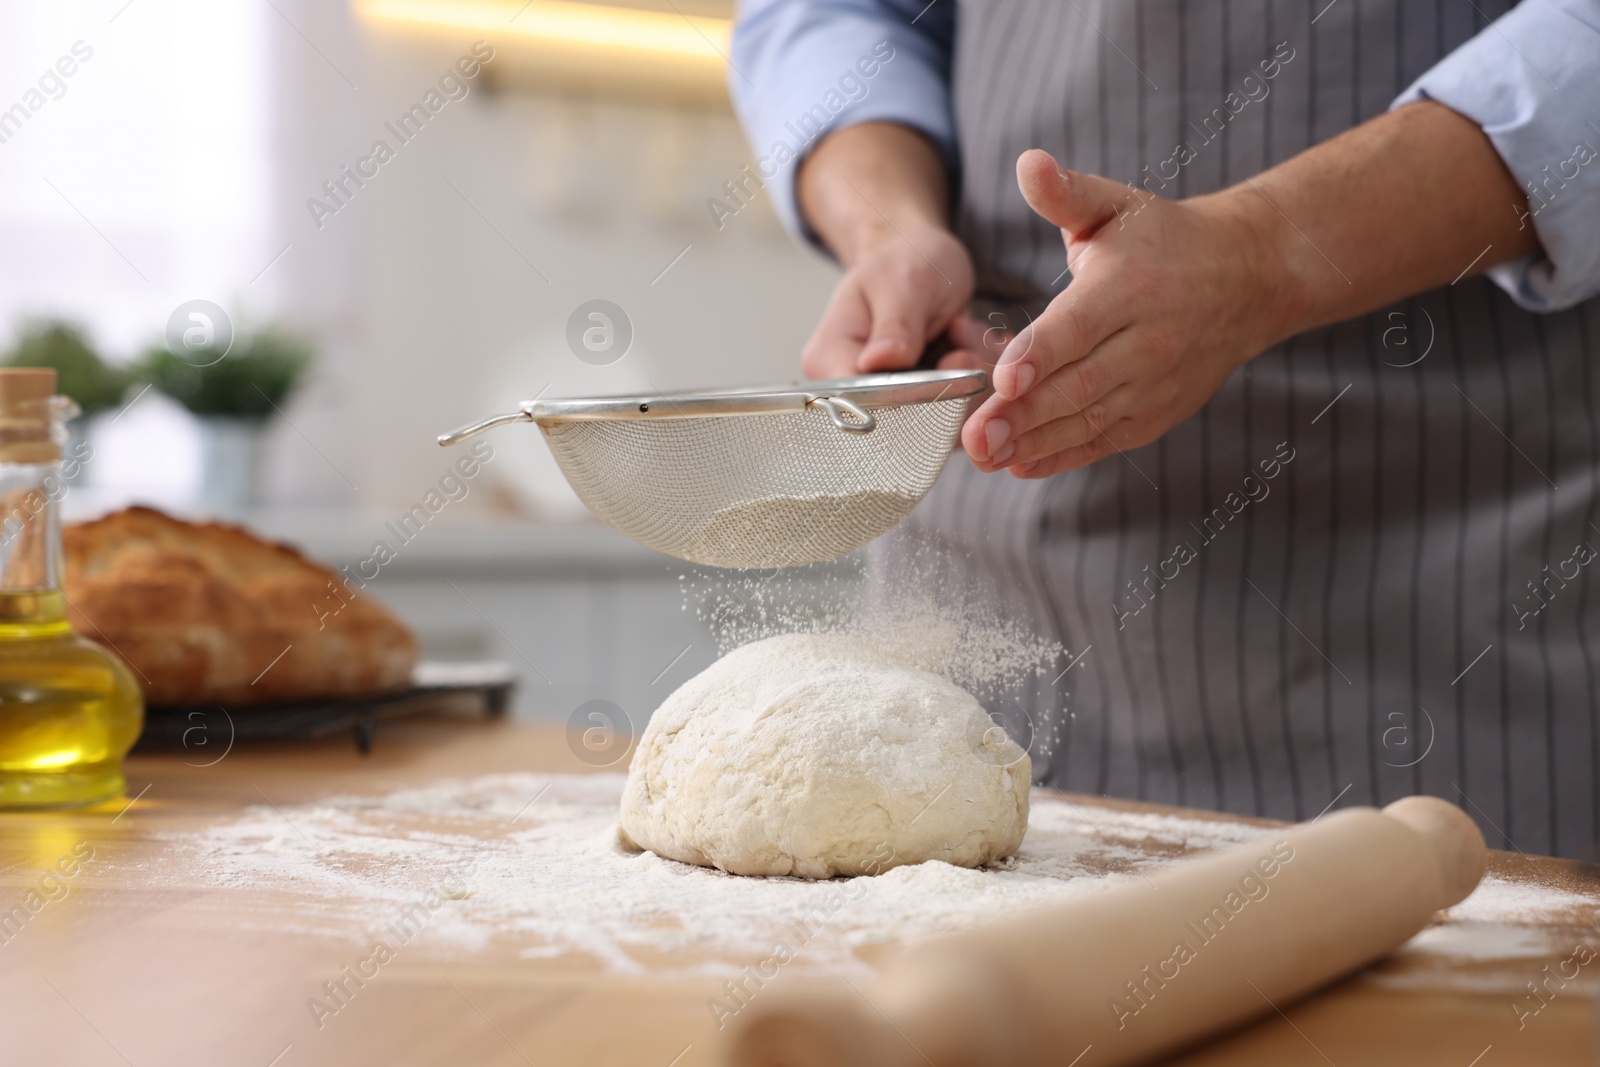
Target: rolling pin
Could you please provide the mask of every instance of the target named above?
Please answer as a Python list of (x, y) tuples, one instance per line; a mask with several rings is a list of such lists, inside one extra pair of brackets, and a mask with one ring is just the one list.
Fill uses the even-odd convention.
[(736, 1067), (948, 1067), (1110, 1067), (1144, 1062), (1273, 1011), (1390, 953), (1426, 926), (1437, 911), (1462, 901), (1477, 886), (1486, 862), (1486, 843), (1472, 820), (1456, 806), (1434, 797), (1412, 796), (1383, 808), (1346, 809), (1214, 854), (1176, 864), (1144, 879), (914, 947), (886, 963), (873, 985), (802, 996), (771, 991), (771, 1002), (753, 1001), (733, 1031), (729, 1057)]

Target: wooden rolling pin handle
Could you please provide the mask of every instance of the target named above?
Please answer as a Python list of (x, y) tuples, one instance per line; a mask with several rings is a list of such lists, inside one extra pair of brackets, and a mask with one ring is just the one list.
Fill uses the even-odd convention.
[(1469, 896), (1481, 880), (1487, 861), (1486, 843), (1475, 823), (1456, 805), (1432, 796), (1417, 795), (1400, 799), (1382, 809), (1383, 814), (1410, 828), (1424, 839), (1438, 867), (1444, 897), (1436, 903), (1435, 910), (1450, 907)]
[(784, 997), (753, 1006), (733, 1035), (729, 1058), (738, 1067), (1005, 1067), (1046, 1064), (1110, 1067), (1140, 1063), (1278, 1008), (1391, 952), (1425, 926), (1436, 911), (1459, 902), (1478, 884), (1486, 862), (1485, 842), (1472, 820), (1448, 801), (1421, 796), (1402, 799), (1382, 810), (1350, 809), (1160, 871), (1150, 878), (912, 948), (889, 963), (869, 989)]

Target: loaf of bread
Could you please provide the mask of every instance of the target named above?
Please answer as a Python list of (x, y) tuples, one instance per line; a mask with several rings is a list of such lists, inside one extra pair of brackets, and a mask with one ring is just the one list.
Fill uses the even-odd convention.
[(189, 524), (149, 508), (133, 507), (93, 521), (65, 527), (65, 591), (72, 623), (81, 635), (113, 649), (132, 665), (149, 702), (156, 705), (217, 704), (234, 706), (325, 697), (375, 694), (407, 688), (417, 657), (417, 642), (404, 624), (366, 592), (347, 587), (335, 573), (315, 564), (290, 547), (266, 542), (235, 526), (215, 523)]

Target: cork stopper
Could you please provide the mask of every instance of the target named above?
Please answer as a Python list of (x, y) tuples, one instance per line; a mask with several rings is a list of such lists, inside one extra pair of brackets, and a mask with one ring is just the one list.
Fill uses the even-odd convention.
[(49, 463), (61, 458), (61, 445), (54, 426), (61, 417), (59, 406), (53, 403), (57, 380), (56, 370), (44, 368), (0, 368), (0, 462), (27, 463)]

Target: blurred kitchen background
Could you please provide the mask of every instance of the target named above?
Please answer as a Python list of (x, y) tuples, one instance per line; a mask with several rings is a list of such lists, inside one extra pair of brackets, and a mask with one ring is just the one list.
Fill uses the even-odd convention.
[[(661, 697), (717, 655), (706, 626), (685, 608), (684, 565), (643, 549), (587, 517), (530, 425), (496, 431), (493, 462), (403, 547), (385, 528), (421, 502), (461, 453), (436, 446), (435, 435), (531, 398), (760, 383), (795, 378), (799, 351), (836, 277), (832, 265), (788, 241), (763, 198), (717, 221), (707, 201), (738, 207), (724, 186), (752, 159), (731, 111), (723, 78), (732, 0), (348, 0), (98, 0), (10, 6), (0, 18), (0, 240), (0, 348), (12, 355), (70, 343), (65, 323), (116, 373), (100, 410), (81, 421), (88, 456), (63, 505), (70, 520), (141, 501), (187, 516), (229, 515), (337, 567), (367, 557), (380, 537), (397, 551), (368, 590), (404, 614), (435, 659), (503, 658), (520, 674), (518, 713), (561, 721), (587, 699), (611, 699), (640, 724)], [(197, 300), (221, 307), (234, 334), (233, 360), (264, 335), (266, 348), (311, 353), (305, 372), (241, 423), (161, 378), (145, 362), (179, 309)], [(615, 362), (579, 359), (567, 341), (569, 318), (591, 300), (611, 301), (631, 324), (631, 347)], [(442, 102), (403, 144), (392, 129), (413, 106)], [(381, 139), (393, 151), (359, 187), (348, 177)], [(233, 490), (204, 485), (206, 450)], [(254, 489), (240, 491), (252, 448), (259, 448)]]

